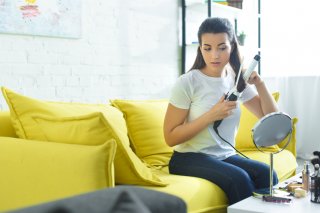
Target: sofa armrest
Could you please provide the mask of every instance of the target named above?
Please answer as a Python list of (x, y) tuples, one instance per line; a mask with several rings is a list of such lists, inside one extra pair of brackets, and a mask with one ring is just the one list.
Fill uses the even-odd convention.
[[(296, 157), (297, 153), (296, 152), (296, 124), (298, 121), (299, 120), (295, 117), (291, 120), (293, 120), (293, 128), (291, 138), (291, 140), (288, 145), (285, 149), (289, 151)], [(287, 139), (278, 144), (279, 147), (282, 148), (284, 147), (287, 141)]]

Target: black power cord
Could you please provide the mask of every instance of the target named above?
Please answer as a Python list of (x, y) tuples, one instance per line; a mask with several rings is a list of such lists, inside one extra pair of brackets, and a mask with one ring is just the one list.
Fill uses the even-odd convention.
[(219, 134), (218, 127), (220, 125), (215, 126), (214, 124), (213, 128), (216, 133), (219, 137), (219, 138), (229, 145), (238, 153), (244, 157), (248, 159), (251, 159), (245, 155), (234, 147), (231, 143), (226, 140)]

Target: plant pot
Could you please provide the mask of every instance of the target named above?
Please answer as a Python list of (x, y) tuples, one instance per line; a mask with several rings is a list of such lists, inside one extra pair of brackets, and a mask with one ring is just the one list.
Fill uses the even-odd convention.
[(246, 35), (244, 34), (240, 34), (242, 35), (238, 35), (237, 38), (239, 45), (244, 46), (245, 42)]

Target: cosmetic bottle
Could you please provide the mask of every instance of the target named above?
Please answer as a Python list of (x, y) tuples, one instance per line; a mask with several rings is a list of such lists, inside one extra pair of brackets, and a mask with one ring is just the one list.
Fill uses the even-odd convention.
[(308, 192), (310, 188), (310, 178), (309, 163), (310, 162), (306, 161), (304, 163), (304, 167), (302, 173), (302, 183), (303, 187), (302, 188)]
[(310, 198), (311, 202), (316, 203), (320, 203), (320, 179), (319, 164), (315, 164), (314, 173), (311, 177), (310, 187), (310, 191), (311, 195)]

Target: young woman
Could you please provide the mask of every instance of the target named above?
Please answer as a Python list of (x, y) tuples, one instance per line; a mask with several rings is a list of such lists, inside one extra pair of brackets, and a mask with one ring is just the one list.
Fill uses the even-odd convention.
[[(225, 18), (208, 18), (201, 25), (198, 32), (199, 47), (194, 64), (189, 72), (179, 77), (173, 88), (164, 123), (164, 134), (167, 145), (175, 147), (175, 151), (170, 161), (169, 168), (171, 174), (200, 177), (208, 180), (216, 184), (224, 190), (231, 204), (235, 203), (252, 195), (252, 191), (269, 187), (269, 165), (239, 156), (231, 146), (222, 139), (224, 139), (234, 146), (241, 112), (238, 101), (224, 101), (225, 94), (234, 87), (237, 75), (241, 74), (237, 89), (242, 93), (239, 99), (247, 109), (260, 118), (269, 113), (277, 111), (277, 105), (260, 76), (254, 70), (247, 83), (243, 80), (242, 72), (238, 73), (240, 68), (240, 56), (236, 39), (231, 23)], [(223, 120), (218, 128), (221, 138), (213, 129), (214, 121)], [(278, 182), (276, 173), (273, 174), (274, 185)]]

